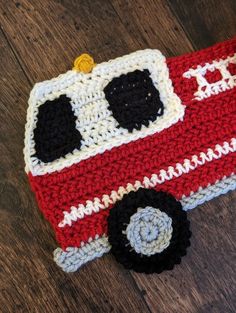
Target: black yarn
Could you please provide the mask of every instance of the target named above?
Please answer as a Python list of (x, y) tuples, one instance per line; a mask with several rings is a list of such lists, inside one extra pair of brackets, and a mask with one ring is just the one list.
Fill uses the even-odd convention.
[[(117, 202), (111, 210), (108, 219), (108, 239), (111, 246), (111, 251), (118, 262), (128, 269), (132, 269), (137, 272), (152, 273), (160, 273), (165, 270), (172, 270), (175, 264), (180, 264), (182, 256), (186, 255), (186, 250), (190, 243), (191, 232), (189, 229), (190, 223), (187, 219), (187, 213), (182, 210), (182, 205), (170, 194), (160, 191), (158, 192), (153, 189), (147, 189), (141, 188), (135, 192), (133, 191), (123, 197), (123, 199)], [(131, 250), (127, 237), (123, 233), (130, 221), (130, 217), (137, 212), (137, 208), (145, 208), (147, 205), (156, 208), (166, 213), (172, 220), (173, 231), (171, 240), (169, 245), (163, 252), (148, 256), (136, 253), (135, 250)]]
[(142, 71), (136, 70), (127, 74), (124, 74), (119, 77), (115, 78), (110, 82), (107, 85), (104, 89), (105, 97), (109, 104), (109, 108), (112, 112), (114, 117), (118, 122), (120, 127), (127, 129), (131, 132), (135, 129), (140, 130), (143, 125), (148, 126), (150, 121), (155, 121), (157, 117), (163, 115), (164, 109), (163, 104), (160, 99), (159, 92), (155, 87), (150, 77), (150, 72), (147, 70)]
[(65, 156), (67, 153), (72, 152), (75, 148), (80, 149), (82, 137), (80, 133), (76, 128), (76, 118), (73, 113), (69, 98), (65, 95), (61, 95), (60, 97), (51, 101), (49, 100), (44, 103), (45, 104), (40, 105), (37, 117), (38, 121), (34, 130), (34, 136), (36, 153), (35, 156), (42, 161), (46, 163)]

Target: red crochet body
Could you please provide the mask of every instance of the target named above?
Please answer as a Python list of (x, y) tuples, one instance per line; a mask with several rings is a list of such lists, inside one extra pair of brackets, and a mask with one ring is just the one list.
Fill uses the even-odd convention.
[[(175, 93), (180, 97), (182, 104), (186, 106), (183, 120), (163, 131), (139, 140), (126, 144), (90, 158), (57, 172), (40, 176), (33, 176), (29, 172), (29, 178), (41, 209), (55, 230), (57, 239), (62, 248), (71, 247), (79, 247), (82, 241), (87, 242), (89, 238), (94, 238), (107, 233), (107, 217), (109, 213), (109, 208), (87, 216), (74, 222), (71, 226), (59, 227), (58, 225), (63, 218), (63, 211), (70, 211), (71, 206), (78, 206), (78, 204), (85, 204), (87, 200), (92, 200), (96, 197), (100, 198), (105, 194), (109, 194), (121, 186), (125, 186), (129, 183), (134, 184), (136, 180), (142, 181), (145, 176), (150, 177), (151, 175), (178, 163), (183, 163), (185, 159), (190, 159), (194, 155), (198, 155), (202, 152), (206, 153), (209, 148), (213, 149), (218, 144), (223, 145), (224, 141), (229, 142), (235, 135), (235, 127), (236, 123), (232, 123), (232, 119), (235, 119), (236, 99), (236, 87), (199, 101), (193, 98), (198, 86), (195, 78), (188, 79), (183, 77), (183, 73), (199, 65), (232, 56), (236, 51), (236, 39), (229, 41), (201, 51), (178, 57), (168, 59), (167, 63)], [(236, 167), (236, 159), (234, 154), (229, 154), (221, 158), (205, 164), (188, 173), (156, 186), (156, 190), (168, 191), (178, 199), (188, 195), (192, 192), (198, 191), (199, 187), (205, 187), (233, 173)], [(209, 82), (215, 82), (222, 78), (218, 70), (206, 73), (206, 77)], [(229, 64), (229, 70), (232, 75), (236, 75), (236, 64)]]

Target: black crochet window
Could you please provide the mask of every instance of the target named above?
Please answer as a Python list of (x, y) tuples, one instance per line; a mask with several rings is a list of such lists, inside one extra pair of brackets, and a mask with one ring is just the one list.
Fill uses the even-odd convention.
[(162, 101), (161, 103), (159, 92), (155, 87), (150, 76), (150, 72), (146, 69), (142, 71), (137, 70), (113, 79), (104, 89), (105, 97), (109, 104), (109, 110), (111, 110), (114, 118), (118, 121), (120, 127), (126, 128), (130, 133), (135, 129), (141, 130), (142, 125), (148, 126), (150, 121), (155, 121), (157, 117), (163, 115), (164, 109)]
[(35, 156), (36, 156), (42, 161), (46, 163), (54, 160), (64, 156), (68, 153), (73, 151), (75, 148), (80, 149), (82, 137), (80, 133), (76, 128), (76, 118), (73, 113), (69, 98), (62, 94), (60, 97), (51, 101), (47, 101), (39, 107), (37, 118), (38, 119), (34, 133), (35, 146), (36, 152)]

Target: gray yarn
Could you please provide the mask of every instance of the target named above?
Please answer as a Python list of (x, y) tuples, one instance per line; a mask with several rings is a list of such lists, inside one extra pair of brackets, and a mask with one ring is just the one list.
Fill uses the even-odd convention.
[[(106, 236), (102, 237), (89, 242), (82, 247), (78, 248), (72, 247), (68, 247), (65, 252), (61, 248), (57, 248), (54, 252), (54, 259), (58, 266), (59, 266), (66, 272), (73, 272), (79, 269), (83, 265), (88, 262), (110, 251), (111, 247)], [(231, 190), (236, 190), (236, 175), (231, 175), (230, 177), (224, 178), (216, 183), (205, 188), (201, 188), (195, 193), (191, 193), (189, 197), (183, 196), (181, 202), (184, 210), (189, 210), (194, 208), (199, 205)]]
[(144, 208), (139, 208), (135, 214), (131, 216), (130, 221), (124, 233), (129, 241), (132, 248), (138, 253), (149, 256), (158, 253), (160, 253), (169, 246), (172, 235), (173, 230), (172, 225), (172, 220), (166, 213), (161, 211), (158, 209), (148, 206)]
[(222, 194), (226, 194), (228, 191), (236, 189), (236, 175), (233, 175), (227, 178), (224, 178), (213, 185), (209, 185), (208, 187), (204, 188), (199, 188), (199, 191), (195, 193), (191, 194), (187, 197), (183, 196), (180, 202), (182, 203), (183, 209), (187, 211), (196, 207), (199, 205), (203, 204), (203, 203), (212, 199)]
[(54, 252), (54, 260), (57, 264), (59, 266), (66, 272), (74, 272), (84, 264), (98, 257), (100, 257), (105, 253), (109, 252), (110, 248), (111, 248), (109, 244), (108, 239), (107, 237), (101, 237), (90, 242), (79, 248), (69, 247), (64, 252), (61, 248), (57, 248)]

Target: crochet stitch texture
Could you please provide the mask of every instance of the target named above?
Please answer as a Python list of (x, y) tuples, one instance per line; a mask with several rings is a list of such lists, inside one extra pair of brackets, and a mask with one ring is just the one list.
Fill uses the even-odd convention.
[(54, 260), (65, 272), (74, 272), (86, 263), (111, 251), (117, 260), (127, 268), (140, 272), (150, 273), (173, 269), (174, 265), (180, 263), (190, 244), (191, 233), (186, 212), (207, 201), (236, 188), (236, 153), (236, 38), (206, 49), (173, 58), (167, 59), (157, 50), (147, 49), (96, 65), (91, 57), (85, 54), (77, 59), (74, 69), (51, 80), (36, 84), (30, 95), (25, 136), (24, 154), (27, 174), (41, 210), (54, 229), (59, 246), (54, 252)]
[[(123, 264), (126, 268), (134, 270), (138, 272), (151, 273), (155, 272), (160, 273), (164, 270), (169, 270), (173, 269), (174, 265), (181, 263), (181, 257), (186, 254), (186, 248), (191, 245), (189, 239), (191, 235), (189, 228), (189, 223), (186, 212), (182, 210), (181, 204), (173, 197), (163, 192), (156, 192), (152, 189), (146, 189), (140, 188), (136, 193), (133, 191), (123, 197), (123, 201), (118, 201), (111, 210), (108, 219), (108, 236), (111, 247), (111, 251), (119, 262)], [(162, 237), (161, 240), (148, 240), (146, 233), (143, 237), (142, 231), (147, 230), (139, 221), (139, 232), (128, 230), (130, 236), (136, 236), (135, 240), (131, 240), (124, 229), (127, 224), (129, 228), (133, 223), (132, 219), (137, 218), (136, 207), (141, 207), (138, 212), (141, 210), (144, 218), (148, 218), (148, 213), (145, 214), (147, 204), (152, 206), (152, 215), (156, 210), (159, 217), (156, 221), (159, 225), (155, 227), (155, 220), (153, 215), (148, 224), (155, 230), (151, 235), (158, 238)], [(142, 244), (141, 252), (136, 246)], [(160, 234), (156, 235), (155, 232), (159, 230)], [(155, 205), (160, 209), (154, 209)], [(152, 243), (152, 249), (150, 249), (150, 243)], [(144, 250), (149, 250), (148, 252)]]

